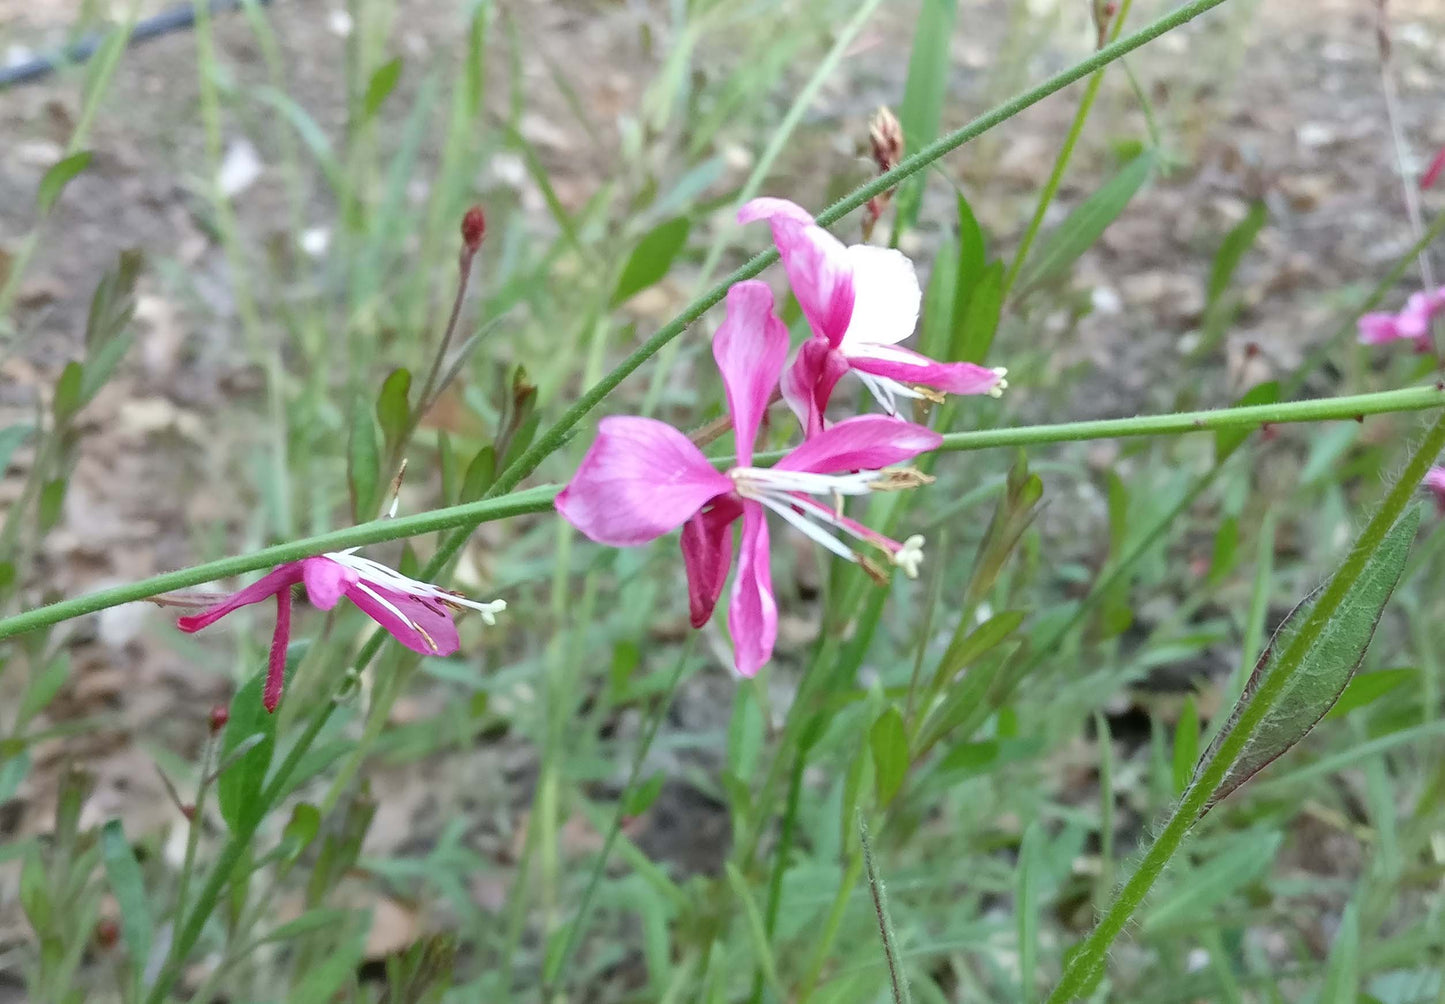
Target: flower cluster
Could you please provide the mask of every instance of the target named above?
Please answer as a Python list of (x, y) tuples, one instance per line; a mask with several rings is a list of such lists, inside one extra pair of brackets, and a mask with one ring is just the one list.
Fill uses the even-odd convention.
[(1363, 315), (1358, 322), (1359, 337), (1362, 344), (1377, 345), (1399, 340), (1412, 340), (1419, 352), (1429, 352), (1432, 348), (1432, 325), (1435, 318), (1445, 312), (1445, 286), (1433, 291), (1416, 292), (1409, 297), (1404, 308), (1397, 313), (1375, 312)]
[[(844, 515), (845, 497), (916, 486), (931, 480), (914, 469), (894, 467), (940, 445), (939, 433), (896, 417), (898, 397), (936, 399), (939, 393), (998, 393), (1005, 373), (965, 363), (941, 363), (897, 346), (916, 325), (921, 293), (911, 262), (899, 252), (864, 245), (844, 247), (792, 202), (759, 198), (741, 208), (740, 221), (768, 220), (790, 284), (812, 332), (788, 366), (788, 330), (775, 314), (771, 288), (757, 280), (738, 283), (728, 291), (725, 318), (713, 339), (713, 354), (722, 378), (735, 441), (735, 464), (720, 472), (689, 437), (660, 420), (616, 415), (600, 421), (597, 437), (555, 505), (560, 514), (590, 539), (611, 546), (641, 545), (681, 527), (681, 548), (687, 577), (691, 624), (699, 628), (711, 618), (732, 565), (734, 524), (742, 524), (728, 614), (737, 672), (751, 677), (770, 659), (777, 635), (777, 607), (771, 583), (768, 510), (830, 552), (858, 564), (880, 581), (886, 578), (884, 562), (916, 577), (924, 539), (893, 540)], [(768, 408), (779, 391), (802, 423), (805, 439), (769, 468), (754, 465), (754, 448)], [(829, 424), (824, 416), (830, 397), (842, 376), (854, 372), (889, 414), (856, 416)]]

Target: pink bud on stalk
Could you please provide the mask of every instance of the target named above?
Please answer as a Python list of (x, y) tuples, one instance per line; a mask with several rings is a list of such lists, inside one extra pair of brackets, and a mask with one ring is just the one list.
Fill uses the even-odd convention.
[(461, 224), (461, 233), (464, 244), (464, 254), (474, 255), (480, 247), (485, 234), (485, 217), (482, 208), (478, 205), (474, 205), (466, 211)]

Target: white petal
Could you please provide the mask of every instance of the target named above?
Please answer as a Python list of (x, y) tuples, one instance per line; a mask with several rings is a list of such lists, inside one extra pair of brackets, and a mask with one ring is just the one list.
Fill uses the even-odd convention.
[(895, 344), (910, 336), (916, 327), (921, 305), (922, 291), (912, 262), (898, 250), (868, 245), (852, 245), (845, 250), (853, 272), (854, 304), (851, 320), (841, 344), (844, 353), (864, 344)]

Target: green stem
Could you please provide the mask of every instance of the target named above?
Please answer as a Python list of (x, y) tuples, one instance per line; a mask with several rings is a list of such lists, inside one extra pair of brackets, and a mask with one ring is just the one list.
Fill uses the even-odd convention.
[[(1049, 96), (1218, 5), (1226, 0), (1193, 0), (1143, 28), (1098, 50), (1095, 54), (928, 145), (818, 214), (818, 225), (827, 226), (865, 204), (870, 199), (894, 187), (952, 151)], [(493, 487), (493, 496), (510, 491), (566, 442), (573, 428), (629, 375), (723, 299), (731, 285), (756, 276), (779, 258), (776, 251), (771, 249), (758, 254), (696, 300), (617, 365), (609, 374), (588, 389), (538, 440), (502, 473)]]
[[(944, 435), (938, 452), (955, 452), (1100, 439), (1180, 434), (1210, 431), (1248, 429), (1268, 425), (1348, 419), (1384, 413), (1413, 411), (1445, 406), (1445, 390), (1433, 385), (1401, 390), (1282, 403), (1169, 414), (951, 433)], [(756, 454), (754, 462), (760, 465), (775, 463), (783, 455), (782, 450)]]
[[(1090, 77), (1068, 133), (1054, 163), (1052, 171), (1040, 195), (1035, 211), (1021, 240), (1003, 283), (1003, 293), (1005, 297), (1012, 288), (1040, 230), (1049, 207), (1056, 196), (1078, 140), (1097, 96), (1104, 78), (1104, 71), (1102, 67)], [(1133, 0), (1123, 0), (1114, 19), (1109, 40), (1116, 40), (1128, 15)]]
[[(161, 1004), (178, 976), (185, 960), (194, 946), (243, 853), (256, 833), (265, 813), (255, 813), (249, 823), (235, 830), (216, 861), (189, 917), (181, 925), (181, 918), (177, 917), (178, 933), (168, 952), (166, 961), (146, 999), (146, 1004)], [(277, 770), (260, 797), (261, 805), (271, 807), (277, 802), (294, 772), (315, 739), (327, 723), (336, 704), (328, 699), (313, 718)]]
[(495, 499), (485, 500), (414, 515), (375, 521), (207, 563), (51, 604), (0, 621), (0, 639), (118, 605), (259, 569), (268, 568), (318, 554), (420, 534), (461, 525), (469, 525), (549, 510), (558, 488), (549, 484)]
[(1253, 699), (1244, 708), (1237, 723), (1194, 784), (1186, 792), (1169, 821), (1090, 936), (1071, 952), (1061, 980), (1046, 1003), (1061, 1004), (1085, 994), (1102, 972), (1108, 948), (1131, 919), (1225, 777), (1289, 683), (1334, 612), (1363, 573), (1369, 559), (1402, 514), (1437, 455), (1445, 448), (1445, 416), (1431, 427), (1396, 482), (1311, 611), (1272, 672), (1267, 675)]
[[(475, 524), (549, 510), (559, 487), (544, 485), (514, 493), (409, 516), (375, 521), (223, 559), (63, 601), (0, 620), (0, 640), (117, 605), (318, 554), (451, 528), (458, 528), (425, 569), (423, 578), (434, 578), (465, 541)], [(1152, 416), (960, 432), (945, 435), (938, 451), (953, 452), (1109, 438), (1175, 434), (1259, 427), (1263, 425), (1359, 418), (1366, 415), (1422, 410), (1445, 405), (1445, 391), (1435, 385), (1393, 391), (1294, 402)], [(366, 665), (385, 633), (363, 648), (358, 664)], [(756, 464), (775, 463), (780, 452), (758, 454)]]

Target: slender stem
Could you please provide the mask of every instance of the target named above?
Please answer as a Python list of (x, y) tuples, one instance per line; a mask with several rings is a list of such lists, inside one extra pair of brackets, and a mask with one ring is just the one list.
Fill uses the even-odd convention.
[[(1104, 68), (1100, 67), (1089, 80), (1070, 128), (1039, 198), (1035, 211), (1021, 240), (1003, 283), (1003, 296), (1012, 288), (1040, 230), (1049, 207), (1056, 196), (1066, 170), (1104, 79)], [(1123, 0), (1112, 25), (1108, 40), (1113, 41), (1119, 36), (1133, 0)]]
[(393, 519), (383, 519), (207, 563), (51, 604), (0, 621), (0, 639), (125, 603), (162, 593), (285, 563), (318, 554), (460, 526), (549, 510), (559, 488), (546, 485), (505, 496)]
[(183, 917), (200, 836), (204, 822), (205, 800), (211, 780), (212, 762), (215, 749), (215, 735), (208, 734), (204, 747), (201, 763), (201, 773), (192, 809), (183, 863), (178, 882), (173, 918), (178, 921)]
[(417, 398), (416, 406), (398, 443), (397, 448), (399, 451), (431, 406), (430, 397), (434, 391), (440, 392), (437, 381), (446, 354), (454, 335), (468, 288), (475, 251), (470, 247), (464, 244), (458, 259), (459, 276), (456, 292), (446, 326), (429, 370)]
[[(243, 853), (259, 827), (265, 813), (256, 813), (248, 824), (236, 829), (218, 857), (189, 917), (176, 919), (177, 935), (171, 945), (164, 964), (146, 999), (146, 1004), (161, 1004), (178, 976), (184, 961), (194, 946)], [(274, 806), (311, 744), (327, 723), (336, 705), (328, 699), (313, 718), (277, 770), (261, 795), (261, 804), (268, 807)]]
[[(1193, 0), (1135, 32), (1099, 50), (1091, 56), (954, 131), (943, 136), (902, 161), (897, 167), (872, 179), (817, 215), (818, 224), (826, 227), (966, 143), (1058, 91), (1128, 53), (1217, 6), (1226, 0)], [(606, 376), (591, 387), (526, 451), (499, 476), (491, 494), (498, 495), (510, 491), (567, 441), (573, 428), (629, 375), (723, 299), (729, 286), (757, 275), (779, 258), (775, 250), (767, 250), (757, 255), (691, 303), (680, 314), (632, 352)]]
[(868, 880), (889, 974), (894, 1004), (910, 1004), (911, 998), (909, 986), (898, 957), (895, 933), (888, 907), (886, 893), (881, 877), (877, 874), (867, 825), (860, 810), (858, 818), (860, 842)]
[[(427, 567), (423, 577), (434, 578), (463, 544), (472, 527), (483, 522), (548, 511), (560, 487), (544, 485), (514, 493), (409, 516), (371, 522), (168, 573), (31, 610), (0, 621), (0, 640), (113, 606), (322, 553), (391, 540), (447, 528), (458, 528)], [(940, 453), (1095, 439), (1174, 434), (1258, 427), (1264, 425), (1359, 418), (1367, 415), (1422, 410), (1445, 405), (1445, 389), (1436, 385), (1368, 394), (1186, 413), (952, 433), (944, 436)], [(358, 661), (364, 666), (379, 646), (384, 633), (364, 647)], [(781, 453), (758, 454), (755, 464), (775, 463)], [(721, 457), (714, 462), (723, 467), (733, 461)]]
[(1267, 675), (1253, 699), (1244, 708), (1235, 728), (1228, 734), (1195, 783), (1185, 793), (1171, 818), (1093, 932), (1071, 953), (1062, 978), (1046, 1004), (1062, 1004), (1085, 993), (1102, 972), (1108, 948), (1130, 920), (1224, 778), (1286, 688), (1328, 620), (1363, 573), (1367, 563), (1406, 508), (1429, 467), (1445, 445), (1445, 416), (1429, 430), (1389, 493), (1318, 600), (1272, 672)]
[(689, 660), (696, 635), (692, 635), (678, 658), (674, 671), (634, 754), (627, 781), (619, 796), (611, 823), (568, 932), (563, 948), (544, 978), (543, 1000), (552, 1000), (554, 991), (553, 984), (565, 971), (587, 925), (592, 903), (601, 882), (613, 847), (621, 829), (629, 796), (640, 777), (643, 765), (670, 707)]
[[(1169, 414), (951, 433), (945, 434), (938, 452), (953, 452), (1098, 439), (1181, 434), (1304, 422), (1353, 419), (1375, 414), (1422, 410), (1445, 406), (1445, 390), (1436, 385), (1401, 390), (1282, 403)], [(781, 451), (756, 454), (754, 462), (760, 465), (773, 463), (782, 457)]]

